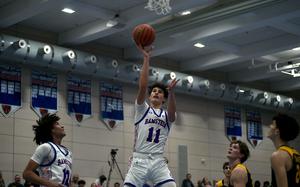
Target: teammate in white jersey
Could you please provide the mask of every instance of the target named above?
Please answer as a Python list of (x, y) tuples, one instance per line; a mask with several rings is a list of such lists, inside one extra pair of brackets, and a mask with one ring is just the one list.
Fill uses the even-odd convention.
[[(175, 119), (176, 106), (175, 97), (173, 90), (179, 80), (173, 79), (168, 87), (158, 83), (155, 84), (149, 88), (149, 97), (150, 105), (146, 104), (146, 99), (148, 84), (150, 51), (146, 50), (139, 46), (139, 48), (143, 54), (144, 58), (143, 64), (140, 75), (139, 88), (135, 104), (135, 134), (133, 158), (124, 182), (124, 186), (133, 187), (140, 187), (148, 181), (151, 181), (155, 186), (168, 187), (176, 187), (176, 184), (168, 168), (165, 158), (163, 157), (164, 149), (171, 126)], [(167, 98), (168, 102), (167, 110), (163, 110), (162, 107)]]
[[(37, 125), (33, 125), (33, 129), (35, 133), (35, 137), (34, 140), (38, 146), (35, 151), (33, 155), (29, 161), (23, 173), (23, 178), (33, 183), (38, 184), (42, 186), (53, 187), (69, 187), (72, 174), (71, 170), (72, 166), (72, 153), (65, 147), (61, 145), (61, 141), (65, 135), (64, 126), (58, 122), (60, 118), (54, 114), (48, 114), (38, 120), (37, 121)], [(39, 172), (39, 176), (33, 172), (37, 170)]]

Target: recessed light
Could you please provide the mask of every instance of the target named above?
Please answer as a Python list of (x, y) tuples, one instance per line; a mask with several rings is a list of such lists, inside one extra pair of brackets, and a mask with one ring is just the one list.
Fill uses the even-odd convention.
[(205, 46), (205, 45), (200, 43), (195, 43), (194, 46), (200, 48), (206, 47)]
[(183, 16), (191, 14), (191, 11), (187, 10), (188, 11), (184, 11), (179, 14), (182, 16)]
[(69, 14), (73, 14), (75, 11), (72, 9), (68, 8), (64, 8), (63, 10), (62, 8), (62, 11)]
[(300, 47), (295, 47), (297, 48), (293, 48), (292, 50), (296, 51), (300, 50)]

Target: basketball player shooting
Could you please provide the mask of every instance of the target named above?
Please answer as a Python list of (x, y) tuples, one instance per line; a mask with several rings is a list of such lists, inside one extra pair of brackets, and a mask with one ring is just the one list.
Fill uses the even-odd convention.
[[(173, 90), (179, 80), (173, 79), (168, 87), (167, 87), (160, 83), (156, 83), (149, 88), (149, 97), (150, 105), (145, 101), (147, 93), (150, 55), (150, 50), (145, 50), (141, 44), (138, 44), (138, 48), (142, 52), (144, 60), (140, 75), (138, 92), (135, 104), (135, 138), (133, 154), (133, 158), (124, 182), (124, 186), (131, 187), (140, 187), (148, 181), (151, 181), (155, 186), (166, 187), (176, 187), (176, 183), (171, 175), (164, 157), (163, 158), (164, 149), (172, 124), (175, 120), (176, 105), (175, 100), (175, 96)], [(167, 110), (163, 110), (162, 106), (168, 98)]]
[[(60, 118), (54, 114), (47, 114), (41, 118), (37, 121), (37, 125), (32, 126), (35, 133), (35, 137), (34, 140), (38, 146), (35, 151), (33, 155), (29, 161), (23, 173), (23, 178), (35, 184), (39, 184), (40, 186), (55, 187), (70, 187), (70, 179), (72, 174), (71, 170), (72, 166), (72, 155), (70, 151), (65, 147), (61, 145), (61, 141), (65, 135), (64, 126), (58, 122)], [(37, 170), (39, 172), (39, 176), (33, 172)]]

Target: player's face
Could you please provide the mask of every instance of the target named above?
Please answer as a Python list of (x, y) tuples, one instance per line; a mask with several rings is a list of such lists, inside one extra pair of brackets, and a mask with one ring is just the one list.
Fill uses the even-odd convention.
[(62, 125), (58, 122), (56, 122), (53, 126), (52, 132), (54, 136), (64, 137), (66, 135), (64, 130), (64, 126)]
[(231, 172), (230, 166), (228, 165), (224, 167), (223, 171), (225, 176), (228, 177), (230, 176)]
[(269, 131), (267, 137), (271, 139), (272, 140), (278, 133), (279, 132), (277, 126), (276, 127), (276, 122), (274, 119), (271, 124), (269, 126)]
[(162, 104), (164, 101), (164, 94), (163, 90), (157, 87), (154, 87), (152, 90), (151, 95), (150, 93), (150, 98), (149, 98), (151, 102), (151, 103), (156, 104)]
[(227, 153), (227, 157), (230, 159), (236, 160), (234, 159), (239, 159), (243, 156), (242, 155), (240, 152), (240, 148), (238, 143), (231, 143), (231, 145), (230, 145)]

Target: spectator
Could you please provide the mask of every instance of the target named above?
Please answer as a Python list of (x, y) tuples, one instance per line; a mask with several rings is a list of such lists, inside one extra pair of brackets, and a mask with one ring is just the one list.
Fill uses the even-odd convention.
[(120, 183), (119, 182), (115, 182), (114, 185), (114, 187), (120, 187)]
[(79, 174), (76, 173), (72, 176), (71, 187), (77, 187), (78, 185), (79, 178)]
[(86, 183), (85, 180), (80, 180), (77, 182), (78, 186), (79, 187), (84, 187)]
[(192, 176), (189, 172), (188, 174), (187, 172), (186, 177), (183, 181), (182, 183), (182, 187), (194, 187), (194, 186), (191, 180)]
[(90, 187), (97, 187), (96, 183), (94, 182), (92, 183), (91, 183)]
[(95, 181), (96, 185), (96, 187), (104, 187), (103, 183), (107, 180), (106, 176), (104, 175), (102, 175), (98, 177), (100, 178)]
[(264, 187), (270, 187), (270, 182), (268, 181), (264, 181), (263, 186)]
[(8, 187), (24, 187), (21, 183), (21, 177), (19, 175), (15, 175), (14, 182), (9, 184)]
[(5, 187), (5, 183), (2, 175), (2, 172), (0, 170), (0, 187)]
[(254, 187), (260, 187), (261, 185), (260, 181), (256, 180), (254, 184)]

